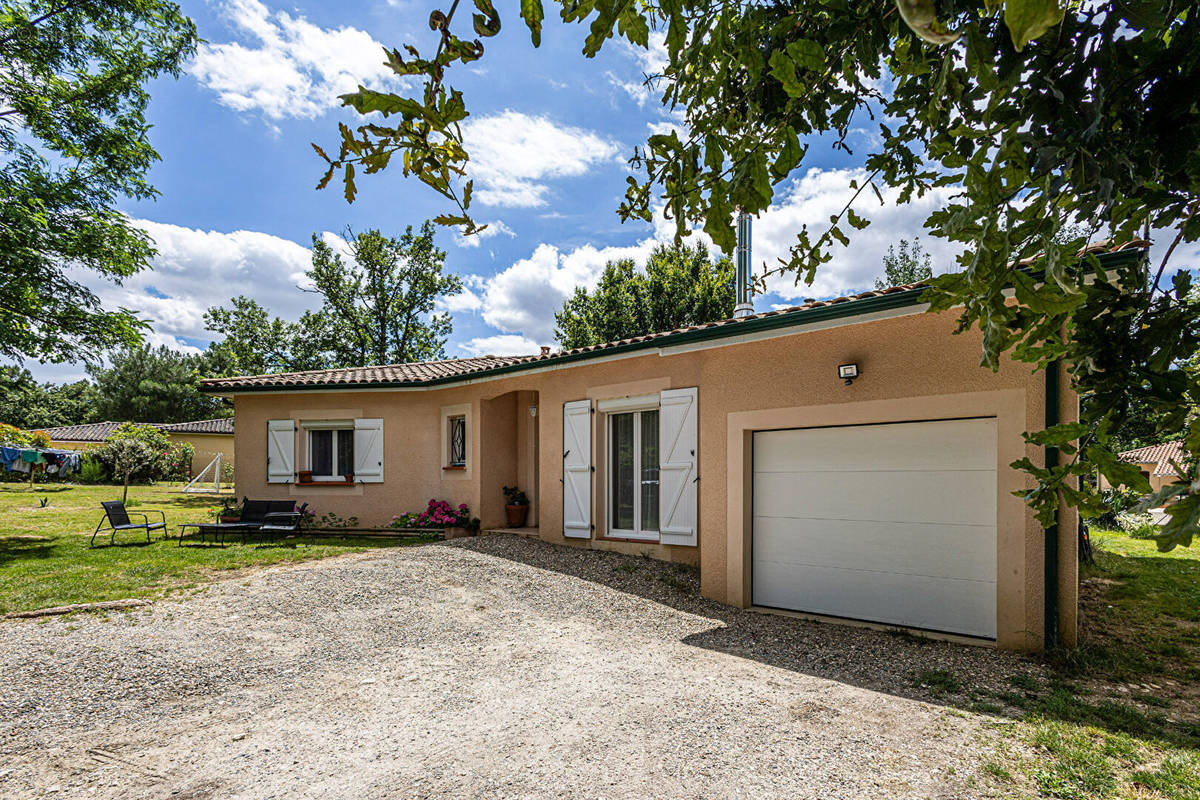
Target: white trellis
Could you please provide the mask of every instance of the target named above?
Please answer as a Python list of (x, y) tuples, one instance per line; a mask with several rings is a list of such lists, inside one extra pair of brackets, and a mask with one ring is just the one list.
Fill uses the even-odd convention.
[[(222, 453), (217, 453), (214, 459), (191, 480), (181, 491), (188, 493), (196, 493), (210, 491), (217, 493), (221, 491), (222, 463)], [(208, 490), (206, 476), (212, 469), (212, 489)]]

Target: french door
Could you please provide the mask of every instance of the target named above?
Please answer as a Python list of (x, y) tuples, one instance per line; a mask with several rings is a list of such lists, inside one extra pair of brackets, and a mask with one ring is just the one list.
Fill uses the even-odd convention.
[(608, 504), (607, 526), (609, 536), (637, 539), (659, 540), (659, 413), (656, 409), (608, 415)]

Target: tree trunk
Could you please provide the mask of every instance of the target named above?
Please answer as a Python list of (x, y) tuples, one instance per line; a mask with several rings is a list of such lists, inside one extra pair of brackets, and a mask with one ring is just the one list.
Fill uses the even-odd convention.
[(122, 504), (126, 503), (128, 490), (130, 476), (130, 472), (126, 471), (124, 475), (124, 479), (122, 500)]

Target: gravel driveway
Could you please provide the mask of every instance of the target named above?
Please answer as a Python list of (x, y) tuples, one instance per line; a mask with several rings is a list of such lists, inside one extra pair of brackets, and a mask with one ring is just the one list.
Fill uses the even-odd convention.
[(967, 785), (995, 740), (986, 719), (922, 699), (912, 677), (921, 669), (945, 668), (976, 684), (1036, 668), (1019, 656), (978, 648), (916, 643), (904, 637), (728, 608), (699, 598), (694, 572), (650, 560), (498, 536), (411, 548), (384, 550), (265, 570), (214, 583), (197, 594), (134, 612), (0, 625), (0, 797), (187, 798), (593, 797), (598, 798), (979, 798), (985, 790)]

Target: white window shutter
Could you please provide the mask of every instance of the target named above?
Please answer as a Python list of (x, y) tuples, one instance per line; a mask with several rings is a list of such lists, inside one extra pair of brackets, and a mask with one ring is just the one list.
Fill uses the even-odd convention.
[(355, 466), (354, 471), (355, 481), (365, 483), (383, 483), (383, 418), (361, 418), (355, 420), (354, 441)]
[(564, 403), (563, 410), (563, 536), (573, 538), (591, 538), (591, 405), (589, 399)]
[(295, 424), (292, 419), (285, 420), (268, 420), (268, 483), (292, 483), (294, 479), (295, 451)]
[(660, 393), (660, 495), (659, 518), (660, 540), (663, 544), (697, 546), (697, 496), (698, 492), (697, 449), (697, 389), (693, 388), (665, 390)]

